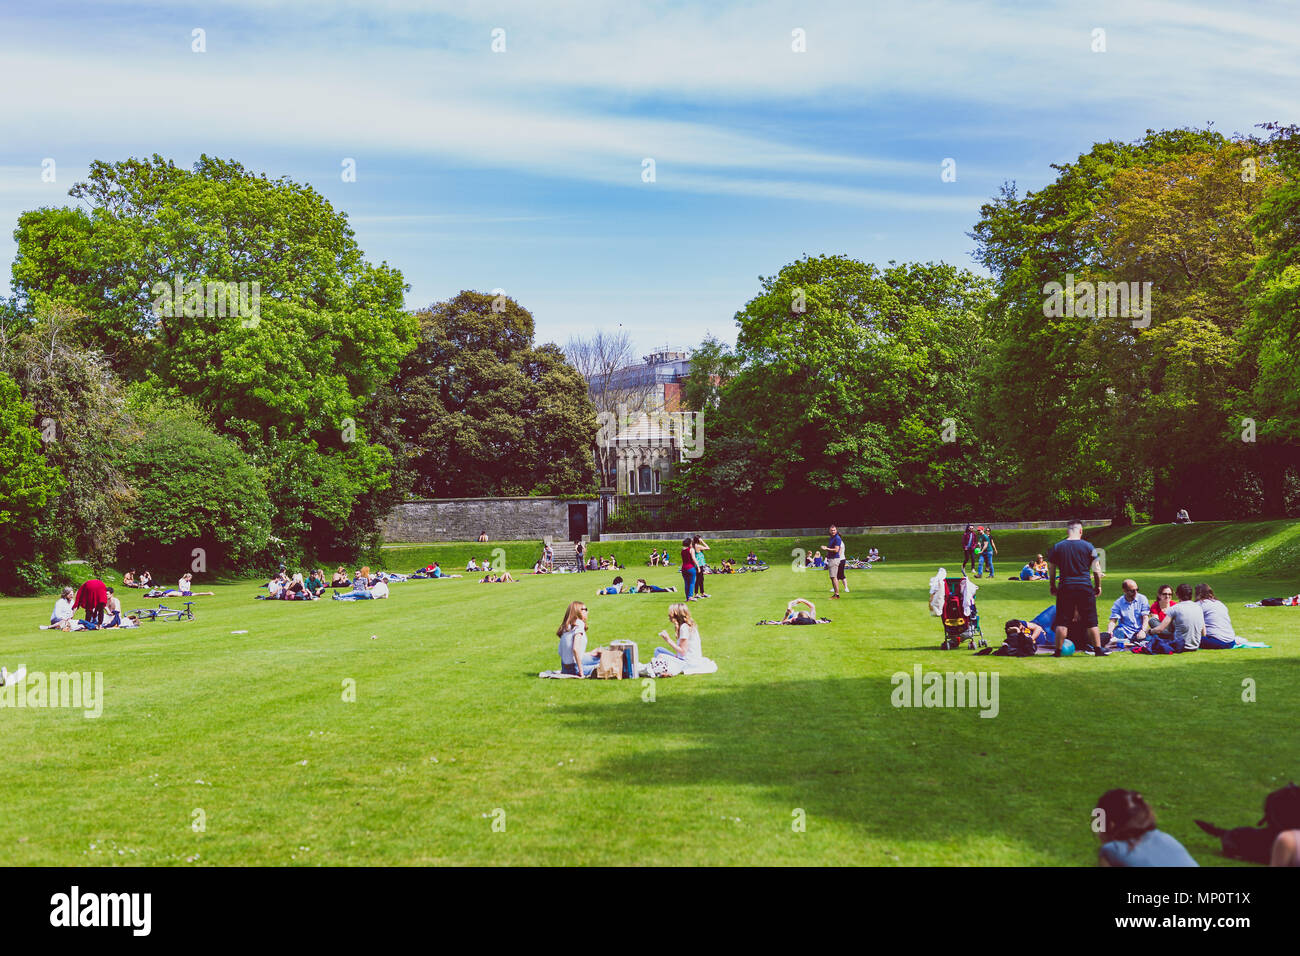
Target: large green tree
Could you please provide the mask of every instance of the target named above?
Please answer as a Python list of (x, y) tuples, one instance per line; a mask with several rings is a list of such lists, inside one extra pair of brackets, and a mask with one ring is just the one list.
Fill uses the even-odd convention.
[(370, 413), (375, 427), (392, 422), (391, 443), (400, 450), (415, 493), (430, 497), (577, 493), (595, 491), (594, 442), (598, 426), (595, 411), (582, 378), (555, 344), (534, 345), (534, 320), (528, 311), (506, 296), (464, 291), (419, 313), (419, 344), (402, 362), (392, 382), (379, 391)]
[(673, 486), (701, 515), (721, 510), (738, 518), (807, 521), (828, 511), (847, 523), (943, 512), (943, 495), (968, 493), (991, 480), (991, 458), (971, 440), (971, 371), (984, 342), (983, 309), (991, 293), (986, 280), (944, 264), (892, 264), (884, 270), (840, 255), (800, 259), (761, 281), (760, 292), (737, 314), (738, 338), (734, 354), (710, 342), (698, 350), (686, 396), (705, 412), (704, 455)]
[(20, 304), (28, 308), (41, 295), (56, 296), (85, 312), (84, 344), (101, 349), (124, 375), (196, 402), (220, 432), (235, 437), (265, 472), (274, 507), (273, 532), (301, 549), (321, 551), (374, 538), (378, 518), (396, 495), (389, 450), (370, 441), (364, 425), (366, 403), (414, 343), (415, 322), (403, 309), (404, 280), (395, 269), (365, 261), (345, 217), (309, 187), (252, 173), (237, 163), (203, 156), (190, 171), (156, 156), (148, 160), (93, 164), (88, 178), (70, 190), (88, 209), (39, 209), (20, 217), (12, 281)]
[[(1260, 190), (1241, 189), (1240, 169), (1230, 167), (1243, 149), (1212, 130), (1152, 131), (1136, 143), (1101, 142), (1074, 162), (1054, 167), (1058, 178), (1041, 189), (1020, 195), (1012, 184), (983, 208), (972, 236), (977, 242), (976, 258), (994, 274), (998, 289), (990, 314), (991, 347), (981, 364), (978, 421), (984, 440), (1004, 449), (1008, 513), (1088, 509), (1118, 514), (1138, 493), (1166, 510), (1189, 488), (1156, 489), (1148, 452), (1162, 452), (1163, 435), (1139, 427), (1148, 392), (1166, 395), (1164, 409), (1186, 420), (1206, 411), (1201, 444), (1221, 442), (1224, 416), (1198, 404), (1200, 397), (1178, 387), (1165, 394), (1163, 382), (1195, 381), (1218, 385), (1226, 333), (1242, 314), (1230, 291), (1240, 276), (1250, 237), (1240, 228)], [(1129, 318), (1101, 322), (1081, 308), (1070, 314), (1047, 314), (1049, 283), (1067, 284), (1072, 276), (1075, 282), (1115, 280), (1152, 281), (1152, 326), (1139, 334)], [(1199, 359), (1211, 364), (1205, 377), (1186, 378)], [(1132, 346), (1142, 335), (1150, 335), (1146, 359)], [(1183, 471), (1185, 481), (1196, 481), (1197, 468)], [(1213, 316), (1228, 316), (1221, 328)]]
[(64, 482), (58, 471), (47, 463), (42, 447), (42, 435), (32, 424), (35, 411), (22, 397), (18, 384), (0, 371), (0, 587), (9, 592), (31, 593), (51, 583), (51, 570), (59, 559), (56, 527), (45, 510), (63, 489)]

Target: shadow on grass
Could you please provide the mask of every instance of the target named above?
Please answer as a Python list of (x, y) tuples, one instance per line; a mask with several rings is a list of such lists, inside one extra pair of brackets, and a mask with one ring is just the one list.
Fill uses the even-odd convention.
[[(1010, 664), (1000, 672), (998, 715), (988, 720), (977, 709), (893, 707), (890, 677), (818, 678), (733, 687), (666, 687), (659, 681), (656, 701), (577, 702), (562, 709), (562, 718), (607, 743), (608, 754), (590, 774), (598, 784), (646, 787), (703, 787), (725, 793), (733, 787), (758, 792), (773, 805), (773, 821), (788, 820), (794, 808), (856, 827), (884, 853), (911, 865), (960, 862), (1092, 864), (1097, 845), (1088, 825), (1093, 800), (1112, 786), (1136, 787), (1153, 795), (1163, 823), (1203, 862), (1217, 856), (1219, 846), (1192, 826), (1191, 818), (1209, 812), (1242, 820), (1256, 812), (1271, 775), (1289, 770), (1268, 747), (1221, 748), (1200, 732), (1206, 721), (1233, 740), (1260, 733), (1260, 720), (1286, 725), (1300, 715), (1300, 703), (1288, 702), (1285, 713), (1256, 711), (1234, 702), (1237, 674), (1184, 672), (1182, 686), (1170, 688), (1170, 676), (1144, 671), (1117, 673), (1033, 674), (1013, 671)], [(1262, 686), (1286, 687), (1294, 676), (1293, 662), (1256, 660), (1251, 670)], [(1160, 748), (1133, 746), (1122, 728), (1153, 725), (1162, 726)], [(1205, 697), (1219, 687), (1225, 694), (1217, 715), (1206, 710)], [(945, 847), (941, 862), (930, 849), (906, 846), (908, 841)], [(953, 659), (952, 670), (974, 669), (963, 656)], [(1024, 859), (1026, 845), (1035, 848), (1035, 859)], [(1101, 722), (1121, 732), (1098, 732)]]

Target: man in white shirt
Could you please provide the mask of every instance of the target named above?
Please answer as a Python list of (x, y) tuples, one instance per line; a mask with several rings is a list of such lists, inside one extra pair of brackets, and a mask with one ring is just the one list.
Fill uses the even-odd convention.
[(381, 599), (389, 597), (389, 588), (387, 575), (381, 575), (378, 581), (373, 584), (370, 589), (370, 595), (372, 599)]

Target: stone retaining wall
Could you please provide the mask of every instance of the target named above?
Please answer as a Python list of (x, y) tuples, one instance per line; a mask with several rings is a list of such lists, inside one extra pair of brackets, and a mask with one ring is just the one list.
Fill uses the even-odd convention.
[[(790, 538), (824, 536), (827, 531), (827, 525), (813, 528), (736, 530), (699, 530), (667, 532), (604, 533), (599, 536), (600, 541), (656, 540), (680, 542), (685, 536), (697, 534), (706, 539), (749, 538)], [(939, 532), (963, 532), (966, 522), (960, 523), (845, 527), (838, 528), (842, 535), (860, 535)], [(1066, 520), (1048, 521), (998, 522), (973, 522), (977, 527), (981, 525), (995, 531), (1060, 529), (1064, 534)], [(1095, 519), (1084, 521), (1086, 528), (1106, 527), (1112, 523), (1112, 519)]]
[(596, 530), (599, 518), (599, 502), (594, 500), (576, 502), (548, 497), (505, 497), (497, 498), (424, 499), (405, 502), (396, 506), (385, 520), (382, 531), (385, 543), (416, 543), (440, 541), (474, 541), (485, 530), (491, 540), (540, 540), (549, 536), (557, 540), (569, 540), (569, 506), (573, 504), (586, 506), (589, 538)]

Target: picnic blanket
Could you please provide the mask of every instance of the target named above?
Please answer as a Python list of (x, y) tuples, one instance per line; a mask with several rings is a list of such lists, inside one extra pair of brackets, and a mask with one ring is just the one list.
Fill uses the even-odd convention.
[[(784, 625), (788, 622), (781, 620), (759, 620), (756, 625)], [(816, 619), (815, 623), (820, 624), (827, 624), (832, 623), (831, 619), (822, 617)], [(797, 625), (789, 625), (792, 626), (799, 626)]]
[(562, 670), (548, 670), (539, 672), (538, 677), (545, 679), (583, 679), (581, 675), (564, 673)]

